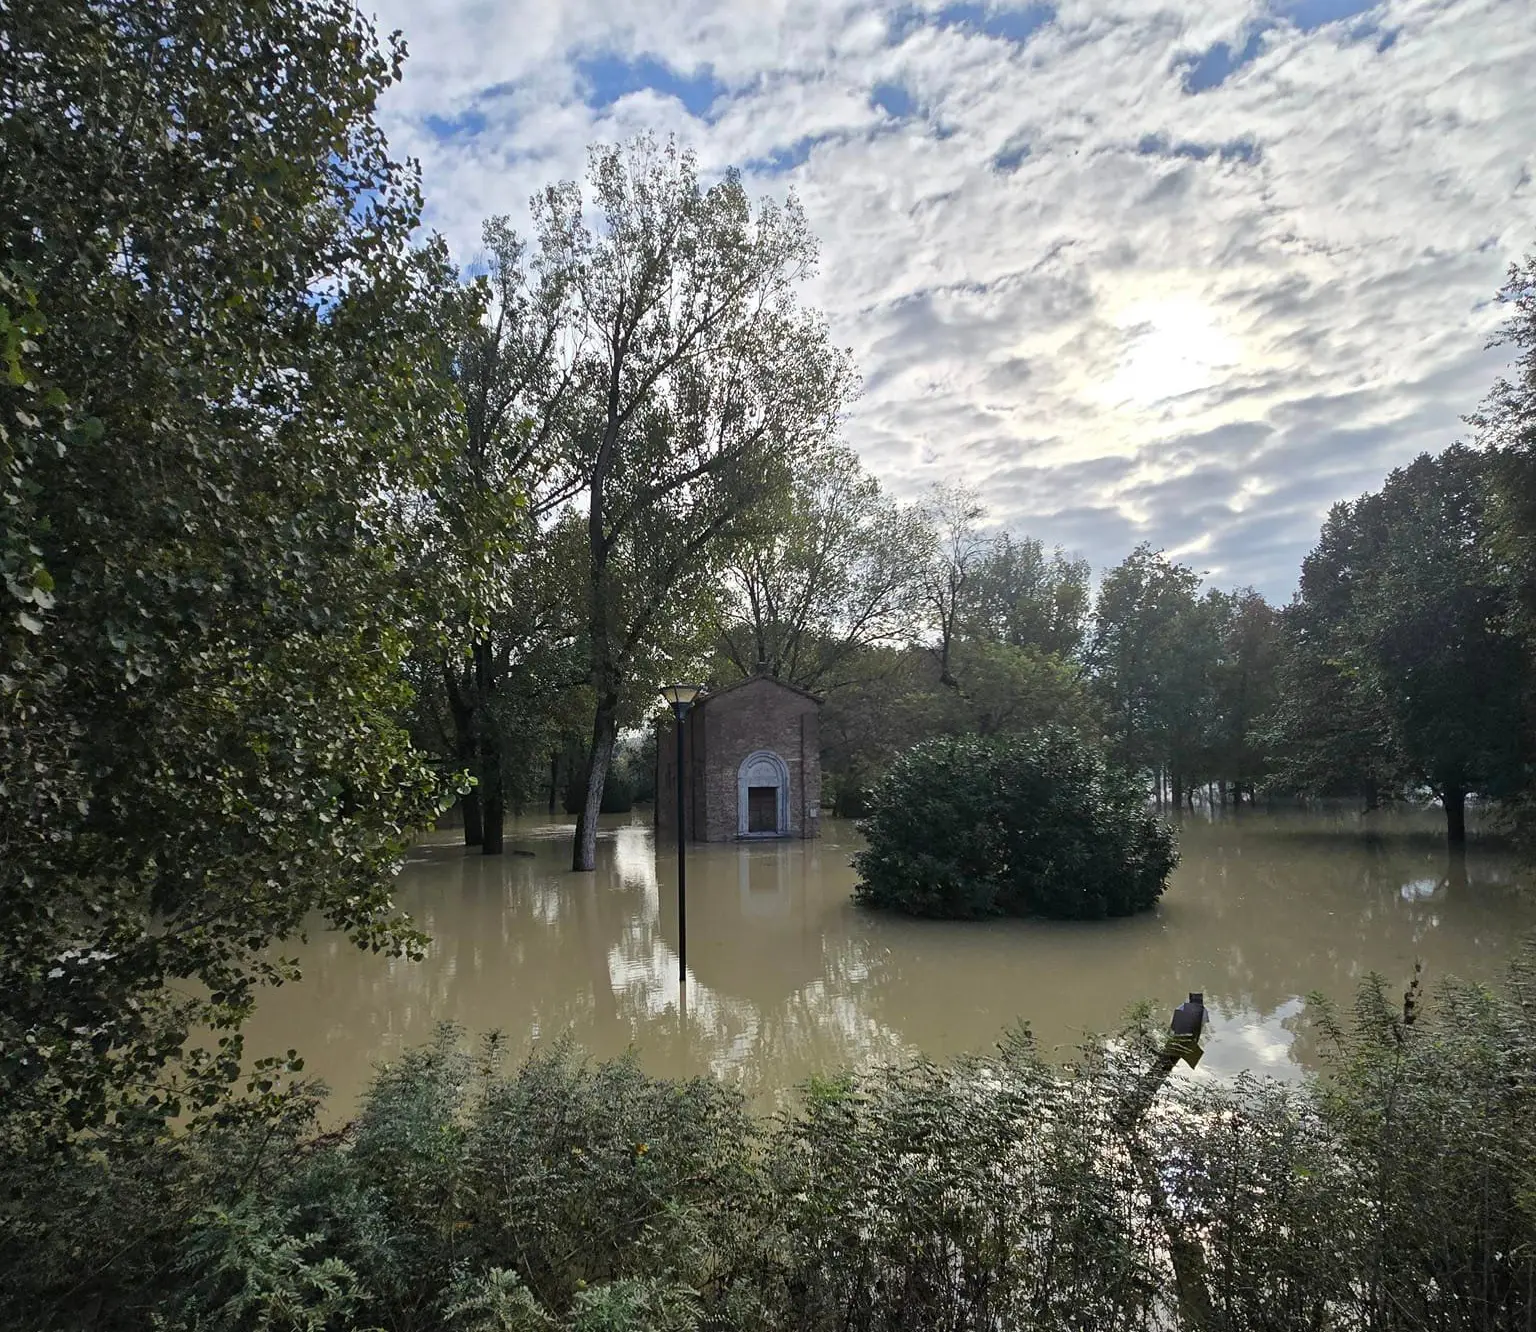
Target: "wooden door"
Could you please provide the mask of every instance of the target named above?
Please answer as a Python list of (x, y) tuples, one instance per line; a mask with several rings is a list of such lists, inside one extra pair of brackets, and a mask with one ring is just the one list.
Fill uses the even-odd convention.
[(752, 833), (776, 833), (780, 831), (778, 825), (778, 786), (750, 786), (747, 791), (748, 815), (747, 832)]

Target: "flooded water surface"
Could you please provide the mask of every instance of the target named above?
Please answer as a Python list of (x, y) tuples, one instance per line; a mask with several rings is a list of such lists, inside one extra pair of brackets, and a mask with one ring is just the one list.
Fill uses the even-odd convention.
[(688, 852), (688, 975), (684, 1011), (680, 1011), (675, 846), (657, 841), (641, 815), (604, 826), (595, 874), (570, 873), (570, 823), (526, 819), (512, 828), (505, 858), (483, 858), (442, 833), (413, 850), (396, 898), (434, 939), (424, 962), (378, 958), (326, 933), (297, 948), (306, 979), (265, 995), (246, 1036), (252, 1055), (297, 1046), (334, 1091), (333, 1112), (348, 1114), (376, 1062), (429, 1038), (439, 1020), (506, 1033), (514, 1052), (565, 1034), (597, 1057), (635, 1048), (648, 1071), (670, 1075), (707, 1070), (736, 1081), (760, 1109), (811, 1075), (877, 1059), (988, 1050), (1007, 1027), (1024, 1019), (1045, 1046), (1074, 1047), (1087, 1033), (1110, 1031), (1140, 998), (1169, 1010), (1190, 990), (1203, 990), (1215, 1018), (1201, 1072), (1293, 1074), (1316, 1060), (1301, 1014), (1310, 991), (1347, 1003), (1359, 979), (1376, 970), (1400, 989), (1421, 959), (1428, 984), (1448, 975), (1494, 980), (1536, 925), (1536, 902), (1506, 855), (1474, 847), (1462, 867), (1447, 858), (1433, 817), (1247, 813), (1215, 823), (1191, 816), (1181, 827), (1182, 861), (1158, 910), (1134, 919), (1091, 923), (914, 921), (870, 912), (852, 903), (854, 827), (827, 820), (819, 842), (693, 845)]

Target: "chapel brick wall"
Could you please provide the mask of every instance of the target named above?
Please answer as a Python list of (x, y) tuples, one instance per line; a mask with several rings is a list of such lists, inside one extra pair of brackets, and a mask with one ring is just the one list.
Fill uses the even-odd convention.
[[(818, 705), (812, 698), (762, 678), (707, 699), (690, 713), (684, 737), (687, 750), (685, 768), (690, 840), (730, 841), (738, 836), (738, 773), (743, 759), (759, 749), (773, 750), (784, 760), (789, 776), (789, 836), (799, 838), (819, 837), (821, 791)], [(675, 828), (675, 738), (670, 717), (658, 725), (658, 783), (655, 809), (658, 838), (666, 838)]]

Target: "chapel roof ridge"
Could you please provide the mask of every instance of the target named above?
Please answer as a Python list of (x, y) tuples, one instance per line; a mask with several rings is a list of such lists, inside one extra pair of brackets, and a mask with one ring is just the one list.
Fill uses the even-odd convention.
[(764, 673), (755, 673), (720, 687), (709, 687), (699, 701), (700, 706), (714, 698), (732, 693), (752, 683), (765, 682), (799, 695), (821, 706), (824, 701), (823, 697), (809, 690), (782, 680), (775, 676)]

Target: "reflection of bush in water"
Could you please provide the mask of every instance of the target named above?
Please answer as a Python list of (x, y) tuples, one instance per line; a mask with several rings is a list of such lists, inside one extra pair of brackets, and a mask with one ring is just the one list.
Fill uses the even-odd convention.
[[(1321, 1007), (1313, 1018), (1332, 1060), (1328, 1079), (1292, 1088), (1259, 1081), (1170, 1085), (1130, 1138), (1112, 1113), (1144, 1071), (1158, 1038), (1143, 1026), (1063, 1067), (1040, 1060), (1026, 1034), (1010, 1039), (992, 1059), (914, 1064), (811, 1085), (797, 1117), (755, 1125), (721, 1084), (652, 1080), (626, 1059), (593, 1068), (556, 1049), (503, 1077), (494, 1058), (463, 1054), (453, 1032), (384, 1071), (351, 1133), (313, 1141), (301, 1098), (288, 1118), (233, 1117), (140, 1155), (10, 1163), (9, 1195), (25, 1224), (0, 1254), (0, 1314), (8, 1326), (64, 1327), (89, 1305), (98, 1328), (140, 1328), (153, 1308), (173, 1327), (256, 1327), (280, 1314), (290, 1327), (915, 1329), (991, 1327), (1169, 1327), (1203, 1305), (1210, 1328), (1511, 1328), (1532, 1316), (1536, 1129), (1536, 980), (1525, 966), (1502, 995), (1455, 985), (1427, 1006), (1414, 993), (1402, 1008), (1375, 983), (1363, 986), (1347, 1025)], [(1186, 1276), (1181, 1315), (1171, 1254)]]

